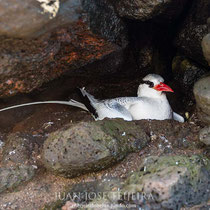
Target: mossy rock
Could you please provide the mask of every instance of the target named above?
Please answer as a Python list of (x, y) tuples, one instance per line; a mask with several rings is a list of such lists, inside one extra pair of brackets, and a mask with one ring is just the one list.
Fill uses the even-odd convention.
[[(191, 157), (183, 156), (165, 156), (159, 157), (153, 156), (148, 158), (138, 171), (132, 174), (127, 180), (122, 190), (122, 194), (130, 193), (144, 195), (144, 201), (140, 202), (142, 205), (146, 205), (155, 206), (161, 209), (180, 209), (184, 205), (195, 205), (200, 203), (209, 199), (210, 196), (208, 192), (210, 188), (210, 160), (201, 156), (195, 155)], [(134, 200), (130, 203), (137, 203), (140, 201)]]
[(104, 169), (109, 167), (123, 159), (128, 153), (140, 150), (145, 147), (150, 139), (140, 127), (136, 126), (134, 122), (128, 122), (118, 119), (116, 120), (106, 120), (95, 122), (82, 122), (68, 125), (63, 129), (57, 131), (51, 134), (45, 142), (43, 147), (42, 156), (43, 162), (47, 169), (58, 175), (70, 178), (83, 174)]

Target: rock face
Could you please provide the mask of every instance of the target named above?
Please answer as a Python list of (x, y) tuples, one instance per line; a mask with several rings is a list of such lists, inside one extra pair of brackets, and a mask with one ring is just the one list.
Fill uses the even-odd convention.
[(210, 124), (210, 76), (200, 79), (198, 82), (197, 81), (194, 87), (194, 93), (196, 101), (197, 106), (199, 113), (198, 113), (201, 120), (206, 123)]
[(81, 15), (81, 5), (79, 0), (67, 0), (63, 1), (57, 0), (53, 1), (47, 0), (39, 0), (35, 1), (31, 0), (8, 0), (8, 1), (0, 3), (0, 22), (5, 24), (1, 24), (0, 29), (0, 34), (10, 36), (8, 37), (29, 38), (36, 37), (45, 32), (52, 30), (52, 29), (65, 24), (75, 22), (73, 21), (78, 20)]
[[(127, 196), (128, 202), (124, 203), (136, 204), (138, 208), (139, 207), (145, 208), (149, 206), (153, 209), (178, 209), (185, 205), (193, 205), (198, 204), (198, 199), (201, 203), (201, 201), (206, 201), (209, 199), (209, 195), (208, 191), (210, 186), (209, 181), (209, 169), (210, 163), (208, 159), (203, 159), (199, 156), (195, 156), (190, 157), (182, 156), (168, 156), (156, 157), (152, 156), (146, 159), (139, 171), (133, 173), (127, 180), (122, 190), (123, 194), (125, 194), (129, 192), (132, 197)], [(132, 195), (135, 193), (136, 197)], [(142, 200), (137, 199), (140, 197)]]
[[(68, 72), (69, 75), (85, 75), (89, 73), (93, 74), (102, 75), (117, 71), (122, 60), (122, 49), (116, 45), (110, 43), (92, 33), (88, 28), (86, 24), (81, 21), (77, 21), (68, 28), (60, 29), (50, 35), (48, 33), (41, 39), (27, 41), (16, 39), (2, 38), (0, 45), (1, 52), (0, 53), (0, 97), (12, 96), (18, 93), (27, 93), (39, 87), (44, 83), (54, 79), (63, 74)], [(102, 61), (98, 67), (99, 68), (87, 68), (79, 71), (78, 69), (98, 60)], [(107, 65), (103, 64), (108, 60), (109, 61)]]
[[(20, 1), (8, 0), (10, 1), (0, 3), (0, 22), (4, 23), (0, 27), (0, 97), (5, 97), (12, 96), (18, 93), (28, 93), (35, 89), (39, 88), (43, 84), (52, 80), (66, 73), (70, 76), (75, 76), (75, 71), (78, 76), (90, 74), (102, 75), (107, 74), (114, 73), (119, 70), (122, 63), (123, 53), (123, 48), (106, 40), (109, 40), (125, 47), (127, 43), (125, 23), (115, 14), (114, 7), (101, 1), (96, 3), (93, 1), (82, 2), (78, 0), (68, 0), (62, 1), (58, 0), (52, 1), (48, 0), (26, 1)], [(100, 60), (100, 63), (97, 68), (88, 65)]]
[(172, 20), (179, 16), (183, 9), (187, 0), (181, 1), (168, 0), (166, 1), (150, 0), (146, 1), (140, 0), (120, 0), (118, 1), (113, 1), (113, 2), (118, 13), (121, 17), (125, 17), (131, 19), (135, 19), (143, 21), (148, 20), (153, 18), (157, 19), (158, 18), (163, 19), (167, 22)]
[(43, 148), (42, 157), (44, 165), (51, 171), (56, 174), (67, 177), (74, 177), (86, 173), (103, 169), (108, 167), (121, 160), (130, 152), (140, 150), (146, 145), (150, 138), (141, 129), (134, 126), (134, 123), (130, 123), (120, 120), (106, 120), (101, 122), (83, 123), (75, 124), (51, 134), (45, 142)]
[(208, 66), (208, 65), (203, 55), (201, 46), (201, 42), (203, 38), (208, 32), (208, 27), (206, 22), (208, 17), (209, 17), (210, 6), (210, 2), (207, 0), (194, 0), (188, 14), (184, 22), (183, 23), (176, 39), (176, 47), (177, 45), (179, 51), (183, 53), (188, 57), (202, 64), (203, 65)]
[(203, 68), (197, 65), (196, 64), (196, 63), (187, 58), (183, 56), (175, 56), (173, 60), (172, 67), (174, 78), (180, 85), (184, 91), (185, 93), (189, 94), (189, 91), (191, 91), (195, 82), (203, 75), (207, 72), (206, 69)]
[(122, 46), (127, 44), (127, 30), (125, 24), (121, 18), (116, 14), (114, 6), (111, 4), (109, 0), (82, 0), (83, 9), (87, 12), (88, 16), (88, 22), (92, 31), (100, 35), (110, 41)]

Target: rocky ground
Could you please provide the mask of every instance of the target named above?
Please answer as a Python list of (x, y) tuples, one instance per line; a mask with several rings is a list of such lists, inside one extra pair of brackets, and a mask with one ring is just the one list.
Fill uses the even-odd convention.
[[(159, 180), (155, 176), (161, 177), (170, 184), (161, 190), (168, 195), (158, 200), (159, 204), (150, 202), (150, 206), (160, 205), (156, 208), (176, 206), (179, 198), (179, 206), (190, 206), (202, 203), (203, 207), (207, 205), (205, 195), (209, 189), (209, 182), (206, 176), (209, 172), (208, 165), (209, 150), (204, 144), (200, 142), (198, 136), (200, 129), (204, 127), (203, 123), (197, 119), (195, 112), (190, 111), (190, 119), (184, 123), (180, 123), (173, 121), (149, 121), (127, 122), (120, 120), (106, 120), (96, 123), (89, 114), (76, 108), (59, 105), (40, 105), (1, 113), (0, 118), (7, 121), (7, 126), (1, 125), (1, 179), (0, 183), (1, 199), (1, 209), (19, 209), (60, 208), (67, 209), (76, 202), (80, 204), (95, 204), (106, 203), (110, 205), (110, 201), (98, 201), (95, 197), (88, 200), (76, 200), (68, 199), (68, 193), (77, 192), (110, 192), (119, 188), (122, 192), (127, 190), (129, 180), (135, 175), (144, 178), (145, 186), (149, 180)], [(111, 93), (106, 89), (116, 88), (122, 95), (124, 91), (131, 96), (135, 89), (135, 82), (133, 82), (130, 89), (122, 90), (121, 86), (110, 84), (100, 88), (105, 96)], [(173, 191), (173, 187), (183, 183), (184, 188), (192, 185), (191, 180), (197, 186), (191, 199), (188, 194), (181, 194), (184, 190)], [(129, 202), (120, 198), (122, 205), (143, 205), (147, 201)], [(17, 116), (21, 109), (26, 113), (24, 119), (18, 120), (9, 116)], [(150, 190), (144, 191), (135, 189), (133, 193), (142, 192), (153, 196), (160, 192), (154, 192)], [(154, 160), (160, 169), (152, 169)], [(165, 171), (169, 166), (173, 168), (168, 178), (169, 171)], [(173, 175), (178, 170), (182, 171), (180, 176)], [(120, 202), (115, 200), (111, 204), (117, 204)], [(195, 166), (195, 171), (189, 172)], [(138, 175), (139, 169), (143, 174)], [(148, 173), (152, 176), (147, 179)], [(146, 173), (147, 167), (150, 172)], [(182, 180), (184, 176), (189, 177)], [(197, 180), (202, 180), (198, 184)], [(168, 160), (166, 164), (164, 159)], [(205, 175), (196, 175), (201, 173)]]
[(0, 112), (0, 209), (140, 209), (150, 210), (155, 209), (201, 209), (210, 209), (210, 126), (210, 79), (209, 74), (210, 52), (210, 35), (209, 0), (178, 1), (170, 0), (165, 1), (121, 0), (117, 1), (105, 0), (36, 0), (11, 0), (0, 3), (0, 28), (0, 108), (16, 104), (38, 101), (80, 99), (77, 93), (77, 87), (84, 87), (97, 98), (102, 99), (124, 96), (136, 96), (136, 90), (142, 78), (150, 72), (162, 75), (175, 93), (167, 95), (173, 110), (185, 117), (186, 121), (181, 123), (172, 120), (158, 121), (146, 120), (127, 122), (120, 119), (95, 121), (90, 114), (82, 110), (64, 105), (50, 104), (31, 106)]

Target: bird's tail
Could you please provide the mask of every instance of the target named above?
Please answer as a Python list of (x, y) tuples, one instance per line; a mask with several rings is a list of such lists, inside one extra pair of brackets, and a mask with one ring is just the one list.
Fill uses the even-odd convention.
[(82, 96), (83, 96), (84, 104), (79, 102), (72, 99), (69, 101), (46, 101), (34, 102), (22, 104), (12, 106), (1, 109), (0, 108), (0, 112), (12, 109), (21, 107), (34, 105), (41, 104), (61, 104), (68, 105), (80, 108), (86, 111), (90, 111), (94, 116), (96, 119), (97, 117), (97, 113), (94, 105), (98, 102), (98, 100), (94, 98), (91, 94), (87, 93), (83, 87), (82, 89), (80, 89)]
[(41, 104), (61, 104), (73, 106), (78, 107), (86, 111), (88, 111), (87, 107), (83, 104), (74, 100), (69, 100), (71, 101), (44, 101), (36, 102), (28, 103), (17, 105), (12, 106), (1, 109), (0, 108), (0, 112), (12, 109), (21, 107), (34, 105)]
[(79, 102), (72, 99), (68, 102), (68, 105), (74, 106), (82, 109), (86, 111), (89, 111), (86, 106), (82, 103)]

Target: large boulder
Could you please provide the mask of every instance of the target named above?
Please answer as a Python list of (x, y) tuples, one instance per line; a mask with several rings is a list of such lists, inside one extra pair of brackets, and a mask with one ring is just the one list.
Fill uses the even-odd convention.
[(162, 157), (153, 156), (146, 158), (144, 162), (138, 171), (134, 172), (127, 180), (124, 185), (121, 191), (123, 196), (127, 194), (127, 197), (124, 196), (124, 204), (136, 204), (136, 207), (143, 207), (147, 208), (148, 206), (152, 209), (179, 209), (183, 206), (192, 205), (198, 204), (203, 201), (207, 201), (209, 198), (209, 193), (208, 193), (210, 185), (209, 179), (210, 169), (209, 171), (210, 164), (209, 159), (196, 155), (190, 157), (184, 156), (160, 156)]
[(144, 146), (145, 147), (150, 139), (140, 127), (136, 126), (134, 122), (126, 122), (122, 120), (106, 120), (98, 122), (83, 122), (70, 125), (63, 129), (57, 131), (51, 134), (44, 143), (42, 158), (44, 164), (46, 168), (56, 174), (69, 178), (90, 172), (101, 170), (111, 166), (124, 158), (129, 152), (141, 150)]
[[(26, 40), (6, 38), (2, 38), (0, 44), (0, 97), (12, 96), (18, 93), (27, 93), (39, 87), (44, 83), (48, 82), (56, 78), (65, 73), (72, 76), (79, 75), (86, 75), (89, 73), (99, 75), (109, 74), (117, 71), (122, 63), (123, 54), (122, 48), (105, 40), (91, 32), (86, 24), (81, 21), (76, 21), (68, 27), (57, 30), (51, 34), (45, 34), (42, 38), (31, 40)], [(101, 61), (97, 68), (87, 67), (88, 68), (78, 70), (79, 68), (89, 66), (87, 65), (99, 60)]]
[[(66, 194), (67, 196), (74, 199), (69, 199), (63, 207), (62, 209), (67, 209), (74, 206), (80, 207), (81, 210), (84, 205), (88, 209), (99, 210), (98, 206), (103, 210), (111, 209), (110, 206), (121, 209), (137, 209), (141, 208), (146, 209), (179, 209), (184, 206), (190, 206), (202, 203), (203, 202), (208, 201), (209, 197), (208, 191), (210, 186), (209, 179), (210, 170), (209, 169), (210, 163), (208, 159), (198, 155), (194, 155), (190, 157), (174, 155), (176, 156), (151, 156), (144, 159), (143, 162), (137, 170), (129, 174), (126, 180), (118, 178), (113, 179), (108, 177), (101, 180), (77, 184), (70, 189)], [(55, 207), (55, 209), (61, 207), (64, 202), (60, 200), (47, 208), (48, 209)]]
[(142, 0), (120, 0), (116, 1), (112, 1), (115, 6), (116, 10), (121, 17), (125, 17), (131, 19), (136, 19), (141, 21), (145, 21), (150, 19), (154, 19), (156, 21), (159, 19), (166, 21), (164, 22), (169, 22), (173, 20), (179, 16), (183, 9), (187, 0), (180, 1), (170, 0), (163, 1), (153, 0), (144, 1)]
[[(18, 93), (28, 93), (48, 82), (66, 73), (70, 76), (93, 74), (97, 76), (113, 73), (120, 69), (123, 61), (123, 49), (127, 43), (126, 38), (126, 30), (125, 25), (121, 19), (117, 16), (112, 5), (101, 2), (93, 3), (92, 1), (82, 2), (78, 0), (52, 1), (48, 0), (28, 1), (20, 1), (8, 0), (10, 1), (0, 3), (0, 22), (2, 22), (0, 29), (0, 97), (5, 97), (12, 96)], [(97, 66), (90, 66), (94, 63), (100, 60)], [(120, 44), (119, 45), (113, 44), (110, 41)]]
[(176, 39), (175, 44), (179, 51), (188, 57), (192, 59), (197, 62), (201, 63), (203, 65), (208, 66), (208, 65), (203, 55), (201, 46), (201, 42), (203, 38), (208, 32), (207, 19), (209, 16), (210, 7), (210, 3), (209, 0), (196, 0), (192, 2), (192, 5), (188, 12), (187, 16), (181, 26)]
[(56, 27), (61, 26), (68, 23), (69, 24), (80, 18), (81, 14), (81, 5), (79, 0), (67, 0), (63, 1), (57, 0), (53, 1), (47, 0), (36, 0), (38, 1), (30, 0), (10, 0), (6, 1), (0, 1), (0, 22), (4, 24), (0, 24), (0, 34), (5, 35), (10, 37), (27, 38), (31, 38), (36, 37), (43, 33), (51, 30)]

